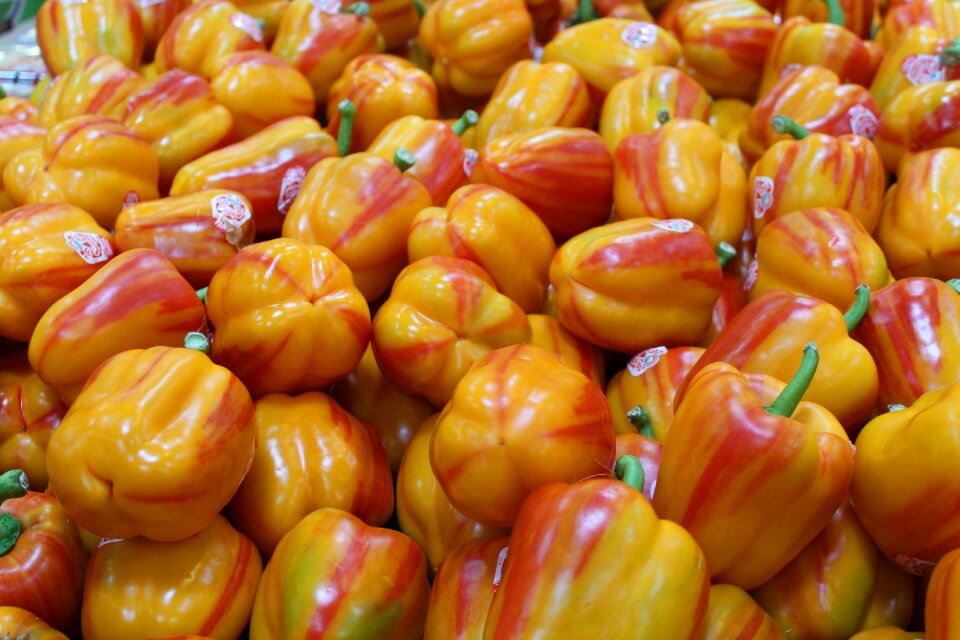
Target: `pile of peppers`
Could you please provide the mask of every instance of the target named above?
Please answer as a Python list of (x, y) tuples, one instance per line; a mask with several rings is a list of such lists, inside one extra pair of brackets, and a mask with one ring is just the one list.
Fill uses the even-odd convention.
[(0, 98), (0, 638), (23, 640), (594, 640), (960, 640), (960, 79), (960, 2), (952, 0), (46, 0), (37, 14), (37, 38), (50, 76), (30, 99)]

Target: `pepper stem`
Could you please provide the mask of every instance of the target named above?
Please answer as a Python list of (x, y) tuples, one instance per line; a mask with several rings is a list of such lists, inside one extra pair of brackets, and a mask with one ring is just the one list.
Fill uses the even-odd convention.
[(726, 267), (729, 263), (737, 254), (737, 250), (730, 243), (723, 241), (717, 244), (716, 251), (721, 268)]
[(352, 132), (356, 115), (356, 106), (348, 99), (344, 99), (338, 104), (338, 108), (341, 118), (337, 140), (338, 150), (340, 157), (346, 156), (349, 152), (352, 140)]
[(21, 532), (21, 523), (16, 517), (8, 513), (4, 513), (0, 515), (0, 557), (4, 556), (13, 548), (17, 541)]
[(402, 173), (406, 171), (415, 165), (416, 160), (413, 154), (405, 148), (401, 147), (396, 152), (394, 156), (393, 163)]
[(952, 67), (960, 63), (960, 36), (958, 38), (952, 41), (939, 55), (939, 61), (943, 66)]
[(196, 290), (196, 294), (202, 303), (206, 304), (207, 295), (208, 291), (208, 286), (200, 289)]
[(210, 351), (210, 342), (206, 335), (200, 332), (188, 332), (185, 337), (184, 343), (184, 347), (188, 349), (192, 349), (200, 352), (209, 355)]
[(958, 293), (960, 293), (960, 278), (957, 278), (946, 281), (946, 284), (953, 289)]
[(823, 0), (828, 10), (828, 22), (837, 26), (844, 26), (845, 20), (845, 14), (838, 0)]
[(577, 12), (571, 22), (571, 25), (577, 25), (596, 20), (598, 16), (595, 11), (592, 0), (580, 0)]
[(352, 14), (360, 18), (368, 17), (370, 13), (370, 5), (366, 2), (354, 2), (345, 8), (342, 13), (347, 14)]
[(619, 457), (616, 461), (614, 469), (614, 473), (617, 478), (642, 493), (645, 482), (645, 474), (641, 462), (637, 457), (628, 454)]
[(14, 469), (6, 472), (0, 475), (0, 503), (7, 499), (21, 497), (26, 494), (29, 488), (29, 483), (26, 475), (21, 469)]
[(465, 131), (477, 123), (479, 117), (476, 111), (469, 109), (450, 127), (458, 137), (463, 135)]
[(868, 285), (861, 285), (856, 288), (856, 300), (844, 315), (844, 319), (847, 327), (848, 333), (854, 330), (866, 314), (869, 308), (870, 300), (870, 290)]
[(812, 341), (804, 347), (802, 362), (794, 376), (770, 406), (764, 408), (768, 414), (786, 417), (792, 416), (813, 378), (819, 362), (819, 355), (815, 345)]
[(656, 116), (658, 121), (662, 125), (668, 123), (671, 119), (671, 113), (666, 109), (662, 109), (657, 112)]
[(413, 0), (413, 3), (416, 10), (419, 18), (423, 17), (427, 10), (423, 0)]
[(644, 406), (637, 405), (627, 412), (626, 416), (630, 422), (637, 430), (639, 434), (652, 439), (656, 439), (651, 417), (648, 410)]
[(771, 120), (771, 127), (777, 133), (785, 133), (791, 135), (794, 139), (799, 140), (809, 136), (810, 132), (805, 128), (787, 116), (781, 115), (775, 115)]

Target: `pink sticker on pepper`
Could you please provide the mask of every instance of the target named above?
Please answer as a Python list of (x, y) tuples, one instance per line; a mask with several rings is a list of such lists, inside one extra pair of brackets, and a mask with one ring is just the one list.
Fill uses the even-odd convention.
[(916, 54), (906, 57), (900, 67), (901, 71), (908, 81), (914, 86), (933, 82), (940, 82), (946, 80), (946, 68), (940, 63), (938, 55), (928, 55)]
[(626, 27), (621, 34), (621, 40), (629, 46), (635, 49), (640, 49), (652, 47), (656, 43), (657, 37), (657, 26), (647, 22), (637, 21)]
[(67, 245), (71, 248), (88, 264), (95, 264), (107, 261), (113, 256), (113, 250), (109, 241), (105, 238), (95, 234), (83, 232), (68, 231), (64, 233), (64, 239)]
[(632, 376), (637, 377), (643, 374), (658, 364), (661, 357), (667, 354), (668, 350), (665, 346), (660, 346), (651, 348), (637, 354), (630, 360), (627, 366), (627, 370)]
[(670, 219), (659, 222), (653, 223), (653, 226), (665, 230), (677, 233), (687, 233), (695, 227), (694, 223), (688, 220), (682, 219)]
[(764, 176), (759, 176), (755, 178), (753, 188), (754, 214), (754, 219), (762, 219), (774, 203), (774, 182), (772, 178)]
[(321, 12), (331, 15), (335, 15), (339, 13), (341, 8), (341, 4), (340, 0), (313, 0), (312, 4)]
[(300, 191), (306, 172), (302, 166), (295, 166), (287, 169), (283, 177), (278, 202), (278, 210), (282, 215), (286, 215)]
[(853, 134), (872, 139), (879, 129), (879, 120), (872, 111), (861, 105), (854, 105), (848, 112), (850, 122), (851, 130)]
[(471, 149), (467, 149), (464, 154), (463, 167), (464, 172), (468, 177), (471, 176), (480, 154), (475, 150)]
[(750, 263), (749, 263), (743, 285), (743, 291), (749, 293), (755, 285), (757, 281), (759, 273), (759, 265), (756, 257), (754, 257)]
[(224, 232), (229, 243), (239, 250), (243, 245), (243, 235), (242, 227), (252, 216), (250, 210), (240, 197), (234, 194), (221, 194), (211, 198), (211, 209), (216, 228)]
[(492, 583), (493, 592), (496, 593), (501, 582), (503, 566), (508, 555), (509, 547), (505, 547), (498, 553), (497, 563)]

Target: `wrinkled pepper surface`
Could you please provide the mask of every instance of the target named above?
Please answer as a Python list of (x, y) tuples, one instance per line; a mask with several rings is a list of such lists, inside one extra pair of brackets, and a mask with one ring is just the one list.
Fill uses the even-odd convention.
[(42, 127), (49, 128), (61, 121), (74, 116), (85, 115), (113, 116), (114, 112), (127, 102), (131, 96), (141, 90), (146, 83), (140, 75), (112, 56), (101, 55), (89, 58), (53, 80), (43, 97), (37, 121)]
[(542, 314), (531, 314), (527, 316), (531, 327), (530, 344), (540, 348), (555, 356), (561, 363), (583, 374), (599, 385), (603, 385), (605, 379), (604, 354), (600, 349), (566, 330), (555, 316)]
[(787, 637), (774, 620), (744, 591), (738, 587), (726, 584), (716, 584), (710, 587), (709, 604), (700, 640), (725, 640), (733, 637), (739, 640), (786, 640)]

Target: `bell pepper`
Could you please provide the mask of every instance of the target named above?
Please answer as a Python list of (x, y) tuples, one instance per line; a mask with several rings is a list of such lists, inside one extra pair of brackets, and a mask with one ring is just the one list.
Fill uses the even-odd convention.
[(957, 275), (960, 264), (955, 254), (960, 244), (960, 232), (956, 229), (953, 213), (956, 190), (952, 188), (954, 173), (960, 162), (960, 148), (941, 148), (913, 154), (906, 158), (900, 167), (897, 183), (890, 187), (883, 204), (883, 212), (875, 235), (886, 256), (891, 272), (898, 278), (923, 276), (947, 279)]
[(378, 638), (384, 640), (418, 640), (422, 636), (429, 592), (424, 555), (415, 542), (399, 532), (371, 527), (349, 513), (334, 509), (320, 509), (305, 517), (281, 542), (267, 565), (257, 593), (250, 629), (250, 637), (259, 640), (279, 640), (283, 638)]
[(383, 129), (396, 120), (406, 115), (415, 115), (427, 119), (438, 118), (438, 99), (436, 86), (431, 76), (410, 62), (396, 56), (381, 54), (370, 54), (356, 57), (348, 63), (339, 79), (332, 85), (327, 101), (327, 115), (330, 131), (338, 131), (341, 125), (340, 103), (345, 99), (355, 104), (356, 114), (352, 128), (351, 151), (361, 151), (367, 149)]
[(798, 16), (802, 16), (811, 23), (827, 23), (834, 15), (838, 20), (838, 26), (844, 27), (852, 33), (865, 40), (870, 37), (875, 18), (875, 13), (878, 9), (880, 3), (876, 0), (837, 0), (838, 11), (823, 0), (785, 0), (780, 6), (780, 11), (784, 22)]
[[(46, 130), (38, 125), (9, 116), (2, 116), (0, 120), (0, 172), (6, 173), (10, 165), (10, 188), (5, 181), (0, 194), (0, 210), (7, 211), (23, 203), (28, 185), (28, 177), (23, 175), (28, 167), (35, 169), (35, 165), (39, 165), (40, 149), (46, 135)], [(19, 161), (14, 164), (13, 159), (29, 150), (30, 163)]]
[(875, 142), (888, 172), (897, 172), (902, 160), (917, 152), (945, 147), (956, 147), (960, 142), (960, 80), (948, 82), (927, 83), (903, 90), (884, 108)]
[(16, 97), (8, 96), (0, 99), (0, 116), (14, 118), (23, 122), (36, 124), (39, 116), (39, 107), (27, 99)]
[(86, 578), (82, 616), (83, 638), (94, 640), (160, 637), (175, 634), (197, 634), (234, 639), (239, 637), (249, 619), (262, 569), (262, 561), (252, 542), (218, 514), (206, 527), (190, 537), (172, 542), (158, 542), (142, 538), (104, 541), (91, 556)]
[(204, 308), (193, 289), (161, 253), (149, 249), (134, 249), (117, 256), (85, 281), (50, 306), (40, 319), (32, 335), (28, 352), (31, 364), (43, 380), (55, 386), (67, 405), (72, 404), (89, 376), (108, 358), (125, 350), (162, 345), (170, 346), (182, 344), (186, 332), (200, 330), (204, 323)]
[(130, 69), (114, 57), (107, 55), (99, 55), (85, 60), (53, 80), (40, 106), (38, 122), (42, 127), (49, 128), (61, 121), (74, 116), (85, 115), (95, 115), (110, 116), (135, 93), (143, 88), (145, 81), (138, 73)]
[(530, 336), (530, 325), (522, 309), (508, 297), (498, 292), (492, 278), (475, 263), (460, 258), (435, 256), (416, 261), (401, 272), (394, 283), (390, 295), (374, 316), (372, 343), (377, 362), (384, 374), (405, 392), (424, 396), (439, 408), (449, 401), (457, 384), (473, 363), (493, 349), (527, 342)]
[(940, 0), (916, 0), (912, 2), (903, 3), (891, 8), (883, 17), (882, 24), (876, 36), (876, 41), (886, 50), (890, 50), (900, 39), (907, 30), (919, 26), (929, 27), (935, 30), (943, 37), (951, 40), (960, 36), (960, 8), (953, 3)]
[[(795, 375), (778, 395), (757, 393), (742, 373), (729, 364), (716, 362), (693, 370), (691, 383), (678, 393), (676, 415), (665, 440), (653, 505), (658, 514), (687, 528), (703, 549), (713, 580), (751, 590), (776, 576), (823, 528), (846, 497), (854, 469), (852, 446), (839, 422), (824, 408), (811, 402), (800, 402), (817, 370), (818, 350), (811, 344), (803, 349), (803, 360)], [(780, 353), (765, 352), (769, 358), (780, 360)], [(709, 361), (709, 349), (697, 364)], [(824, 342), (825, 356), (833, 348)]]
[(474, 364), (454, 390), (451, 400), (439, 417), (431, 442), (430, 459), (440, 485), (454, 507), (468, 518), (493, 526), (510, 527), (524, 501), (537, 487), (552, 482), (574, 482), (600, 474), (608, 474), (614, 462), (615, 444), (611, 413), (601, 388), (585, 376), (563, 365), (548, 352), (528, 344), (493, 350)]
[(614, 154), (614, 189), (615, 219), (645, 218), (690, 220), (701, 226), (714, 246), (724, 242), (736, 245), (742, 235), (746, 219), (746, 173), (738, 160), (730, 154), (720, 137), (706, 123), (683, 119), (669, 121), (653, 133), (627, 135), (618, 145)]
[(269, 393), (290, 393), (321, 388), (351, 372), (362, 357), (370, 338), (370, 314), (366, 302), (355, 286), (349, 269), (332, 251), (323, 246), (305, 244), (289, 238), (279, 238), (245, 247), (213, 276), (206, 299), (208, 318), (216, 332), (211, 355), (214, 361), (236, 373), (254, 397)]
[(699, 343), (701, 347), (709, 347), (723, 330), (736, 316), (746, 304), (746, 297), (743, 290), (743, 281), (737, 274), (724, 272), (721, 287), (721, 293), (712, 310), (710, 325)]
[(638, 459), (643, 471), (643, 483), (642, 492), (647, 501), (651, 500), (656, 486), (660, 463), (662, 456), (662, 443), (639, 433), (624, 433), (616, 436), (616, 458), (620, 459), (623, 455), (632, 455)]
[(747, 169), (749, 169), (739, 145), (739, 138), (742, 132), (746, 129), (752, 106), (744, 101), (732, 98), (714, 100), (710, 109), (708, 124), (721, 138), (727, 146), (727, 150)]
[(239, 194), (223, 190), (211, 190), (182, 196), (166, 198), (132, 205), (121, 212), (115, 223), (115, 241), (120, 251), (142, 248), (154, 249), (163, 254), (192, 286), (198, 288), (207, 286), (215, 273), (225, 265), (244, 247), (253, 242), (255, 230), (249, 202)]
[(189, 7), (189, 0), (133, 0), (134, 6), (140, 18), (144, 40), (144, 51), (148, 53), (148, 57), (152, 57), (161, 38), (173, 22), (177, 15)]
[(702, 86), (685, 73), (672, 67), (653, 66), (617, 83), (611, 90), (604, 102), (600, 117), (599, 130), (612, 154), (623, 139), (632, 134), (652, 134), (664, 124), (661, 120), (667, 116), (676, 119), (707, 121), (711, 111), (711, 99)]
[(549, 42), (543, 50), (542, 62), (564, 62), (575, 68), (589, 87), (594, 98), (599, 103), (617, 83), (653, 66), (673, 66), (679, 59), (681, 52), (680, 44), (672, 34), (653, 23), (615, 18), (602, 18), (574, 26), (562, 32)]
[(886, 179), (881, 159), (874, 144), (861, 136), (812, 134), (787, 118), (777, 119), (778, 127), (794, 132), (800, 139), (776, 142), (767, 150), (751, 169), (747, 185), (752, 185), (753, 232), (758, 238), (766, 224), (789, 212), (818, 207), (833, 207), (845, 210), (860, 221), (868, 233), (872, 233), (877, 225), (883, 205), (883, 195)]
[(533, 21), (522, 0), (438, 0), (428, 9), (419, 26), (420, 40), (433, 59), (431, 72), (439, 87), (452, 90), (465, 96), (484, 97), (491, 94), (504, 72), (515, 62), (532, 57), (531, 42), (533, 31)]
[(839, 309), (846, 309), (856, 301), (855, 288), (865, 283), (873, 292), (883, 287), (891, 280), (885, 257), (881, 249), (858, 220), (842, 209), (823, 207), (795, 211), (778, 218), (764, 227), (757, 241), (756, 259), (757, 263), (756, 277), (750, 283), (748, 295), (752, 300), (767, 291), (782, 290), (825, 300)]
[(112, 228), (116, 218), (125, 203), (157, 199), (159, 167), (157, 155), (148, 143), (115, 120), (98, 116), (77, 116), (60, 122), (49, 130), (41, 150), (41, 165), (33, 175), (26, 196), (26, 203), (67, 203), (75, 205), (87, 212), (103, 227)]
[(745, 157), (754, 162), (777, 142), (803, 136), (803, 132), (798, 129), (780, 126), (773, 122), (774, 116), (785, 116), (795, 121), (807, 132), (839, 136), (850, 134), (872, 138), (878, 129), (880, 113), (867, 89), (859, 85), (841, 83), (837, 73), (822, 66), (815, 65), (797, 68), (783, 73), (771, 88), (758, 100), (751, 113), (747, 128), (740, 137), (740, 145)]
[(378, 30), (382, 34), (386, 47), (390, 49), (395, 49), (405, 44), (417, 35), (420, 19), (419, 10), (414, 0), (369, 0), (369, 12)]
[(824, 529), (781, 571), (772, 579), (752, 592), (753, 596), (783, 629), (790, 629), (794, 637), (846, 640), (860, 630), (878, 626), (903, 626), (909, 624), (913, 612), (914, 596), (913, 578), (890, 564), (881, 554), (847, 502), (843, 503)]
[(954, 470), (960, 459), (960, 443), (953, 419), (960, 396), (960, 385), (953, 384), (926, 393), (905, 409), (898, 407), (871, 420), (863, 429), (856, 440), (857, 460), (850, 492), (850, 499), (860, 520), (880, 549), (896, 566), (918, 575), (928, 576), (941, 558), (960, 545), (960, 518), (953, 507), (958, 488)]
[(260, 28), (263, 35), (264, 42), (269, 45), (274, 39), (278, 31), (279, 26), (286, 9), (289, 5), (289, 0), (235, 0), (235, 5), (243, 12), (253, 18)]
[(377, 363), (371, 345), (365, 352), (360, 362), (352, 372), (333, 386), (331, 394), (336, 401), (353, 416), (374, 428), (378, 433), (387, 453), (391, 470), (395, 473), (399, 470), (403, 454), (422, 422), (436, 411), (432, 405), (423, 398), (404, 392), (383, 375)]
[(780, 27), (771, 12), (751, 0), (702, 0), (685, 3), (678, 11), (676, 21), (677, 28), (676, 35), (682, 47), (682, 55), (678, 66), (702, 85), (714, 97), (754, 100), (760, 85), (764, 63)]
[(516, 63), (506, 70), (497, 85), (489, 101), (481, 113), (474, 132), (473, 145), (478, 149), (495, 139), (507, 135), (529, 132), (544, 127), (590, 128), (594, 120), (594, 107), (585, 84), (575, 69), (568, 64), (557, 62), (541, 64), (527, 59)]
[(67, 409), (54, 388), (42, 381), (32, 369), (24, 351), (18, 351), (0, 357), (0, 470), (21, 469), (25, 471), (32, 490), (45, 491), (48, 481), (46, 462), (46, 449), (51, 433), (60, 423)]
[(298, 194), (306, 172), (321, 160), (337, 154), (336, 142), (330, 135), (323, 131), (315, 120), (305, 117), (293, 117), (277, 123), (246, 139), (224, 148), (206, 154), (188, 163), (178, 171), (170, 189), (170, 195), (175, 196), (213, 189), (227, 189), (242, 194), (251, 204), (256, 230), (262, 234), (274, 234), (282, 229), (285, 214), (290, 208)]
[(634, 0), (595, 0), (593, 3), (596, 13), (600, 16), (605, 17), (624, 18), (649, 22), (654, 22), (651, 11), (656, 9), (663, 4), (662, 0), (653, 0), (649, 3), (641, 2)]
[[(901, 92), (911, 87), (929, 83), (960, 79), (960, 59), (956, 55), (957, 49), (950, 40), (944, 39), (937, 30), (931, 27), (919, 25), (910, 28), (889, 48), (879, 66), (870, 87), (870, 91), (879, 109), (884, 110), (890, 102)], [(950, 48), (949, 54), (944, 52)]]
[(592, 638), (599, 628), (612, 638), (655, 638), (674, 639), (697, 638), (707, 609), (709, 586), (707, 563), (692, 536), (675, 524), (660, 520), (640, 491), (643, 481), (640, 463), (627, 455), (617, 462), (625, 482), (611, 478), (591, 479), (571, 485), (553, 482), (538, 488), (524, 503), (511, 534), (509, 550), (486, 622), (484, 637), (492, 640), (553, 637)]
[(0, 214), (0, 319), (0, 335), (24, 342), (28, 341), (41, 317), (55, 302), (72, 291), (93, 275), (116, 253), (112, 237), (83, 211), (69, 204), (39, 204), (25, 206)]
[(558, 250), (550, 269), (550, 281), (556, 289), (558, 317), (565, 327), (574, 334), (600, 347), (631, 353), (659, 345), (669, 346), (693, 343), (708, 327), (713, 306), (720, 294), (721, 268), (706, 232), (690, 221), (674, 219), (635, 218), (592, 229), (571, 239)]
[(144, 48), (144, 36), (141, 21), (135, 6), (131, 0), (88, 0), (81, 2), (70, 0), (47, 0), (40, 6), (36, 16), (37, 42), (46, 67), (54, 77), (70, 70), (90, 58), (103, 54), (111, 55), (130, 68), (137, 68)]
[(954, 288), (956, 283), (947, 284), (931, 278), (905, 278), (875, 292), (872, 297), (869, 311), (853, 334), (869, 351), (877, 366), (879, 377), (878, 405), (885, 408), (892, 404), (910, 405), (925, 393), (960, 381), (960, 298)]
[(517, 197), (540, 217), (557, 240), (563, 241), (604, 223), (609, 219), (613, 200), (613, 160), (602, 138), (595, 131), (551, 127), (528, 132), (505, 136), (492, 141), (480, 150), (471, 177), (473, 183), (495, 186)]
[(350, 512), (368, 524), (381, 526), (390, 518), (394, 505), (394, 494), (391, 473), (385, 451), (375, 430), (348, 413), (330, 397), (320, 392), (310, 392), (294, 397), (273, 393), (255, 402), (253, 421), (256, 431), (256, 449), (250, 470), (231, 501), (230, 515), (237, 528), (249, 536), (267, 558), (271, 555), (280, 541), (301, 519), (320, 508), (331, 507)]
[(851, 637), (850, 640), (924, 640), (925, 636), (924, 632), (914, 632), (906, 631), (899, 628), (886, 626), (884, 627), (875, 627), (858, 633)]
[[(645, 430), (650, 437), (662, 442), (674, 418), (674, 397), (680, 385), (705, 350), (698, 347), (680, 347), (670, 348), (659, 346), (640, 352), (629, 361), (627, 367), (614, 375), (606, 386), (606, 395), (612, 411), (616, 434), (630, 434)], [(635, 407), (643, 408), (641, 412), (628, 415)]]
[(376, 299), (390, 288), (391, 284), (407, 263), (407, 235), (415, 215), (431, 205), (430, 193), (419, 182), (402, 172), (410, 166), (398, 152), (395, 164), (371, 153), (356, 153), (343, 158), (328, 158), (316, 164), (304, 178), (300, 193), (291, 207), (283, 225), (283, 236), (309, 244), (319, 244), (329, 248), (349, 267), (357, 287), (368, 301)]
[(376, 24), (357, 3), (348, 5), (338, 2), (317, 2), (313, 0), (292, 0), (283, 14), (276, 37), (271, 47), (271, 52), (296, 67), (310, 81), (317, 104), (324, 104), (333, 84), (342, 74), (349, 61), (362, 55), (378, 53), (384, 51), (384, 43)]
[(0, 601), (5, 605), (23, 608), (38, 616), (55, 628), (71, 635), (75, 635), (80, 609), (87, 558), (79, 533), (55, 497), (41, 493), (27, 492), (28, 480), (21, 470), (12, 470), (0, 476), (0, 580)]
[(54, 629), (34, 614), (24, 609), (10, 606), (0, 606), (0, 632), (12, 638), (27, 638), (31, 640), (69, 640), (67, 636)]
[(498, 188), (485, 185), (470, 185), (457, 190), (450, 198), (446, 207), (431, 207), (423, 210), (412, 220), (407, 245), (407, 253), (411, 263), (430, 256), (449, 256), (462, 258), (478, 264), (492, 277), (499, 291), (513, 300), (527, 313), (537, 311), (543, 304), (549, 269), (556, 247), (548, 229), (532, 211), (518, 199)]
[(233, 53), (264, 48), (264, 35), (260, 26), (253, 17), (243, 12), (228, 0), (202, 0), (191, 5), (175, 18), (158, 43), (154, 62), (157, 72), (161, 74), (176, 68), (199, 75), (208, 80), (213, 78), (219, 58)]
[(960, 586), (960, 568), (958, 568), (958, 559), (960, 559), (960, 550), (954, 550), (945, 556), (938, 562), (930, 580), (926, 597), (925, 617), (926, 639), (931, 640), (949, 640), (960, 633), (960, 613), (956, 608), (957, 596), (957, 591)]
[(709, 604), (700, 639), (705, 640), (726, 640), (733, 637), (739, 640), (786, 640), (787, 637), (777, 624), (748, 594), (737, 586), (717, 584), (710, 587)]
[(603, 351), (570, 333), (562, 325), (554, 316), (541, 314), (531, 314), (527, 316), (531, 327), (529, 344), (542, 349), (555, 356), (561, 363), (586, 376), (598, 385), (603, 386), (605, 378)]
[(420, 545), (425, 552), (431, 573), (435, 573), (452, 551), (468, 544), (485, 542), (508, 534), (507, 530), (482, 524), (465, 516), (454, 507), (444, 492), (431, 466), (430, 457), (431, 438), (435, 432), (439, 413), (427, 418), (417, 431), (406, 450), (397, 478), (397, 515), (401, 531)]

